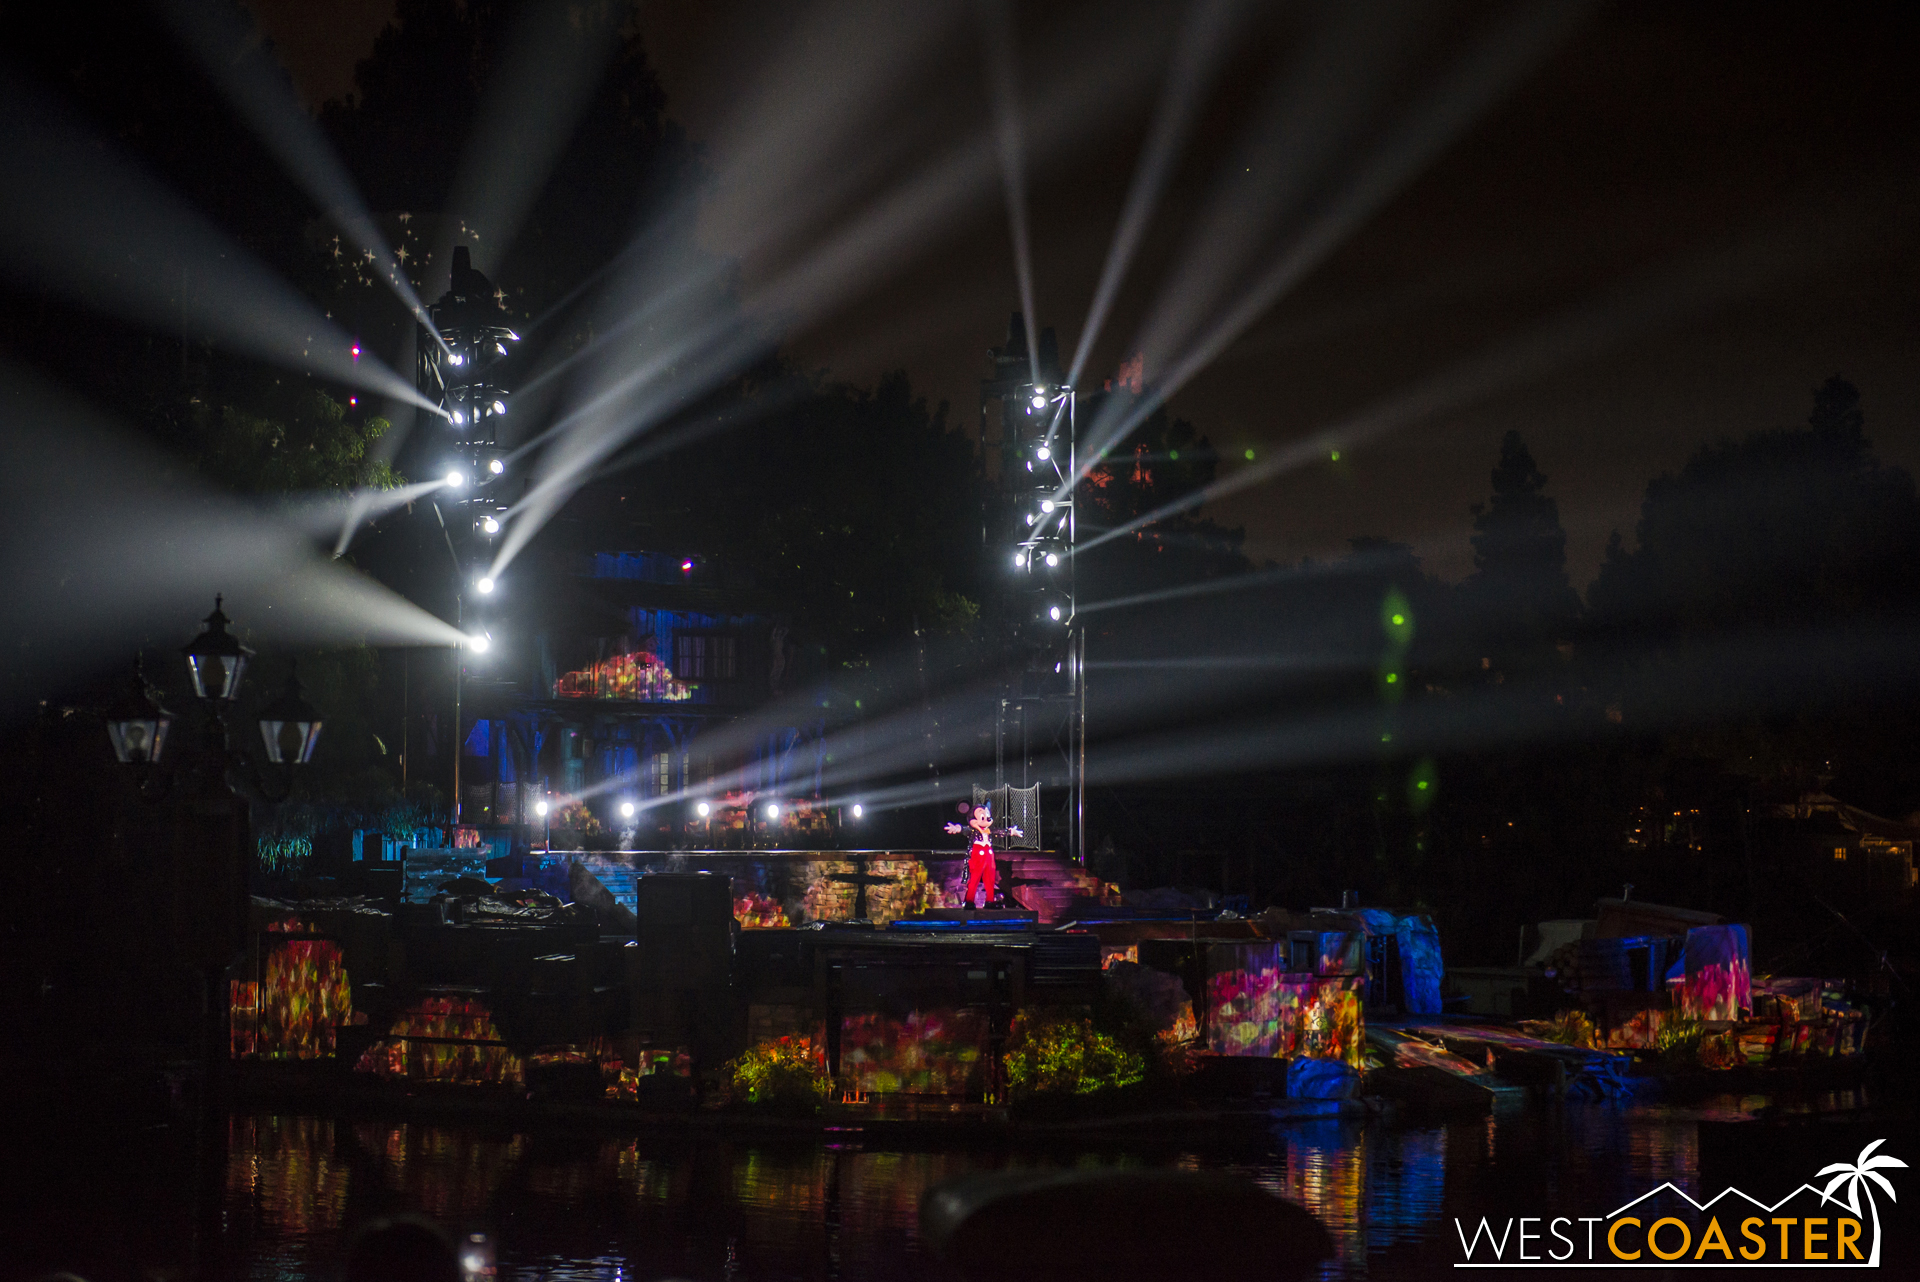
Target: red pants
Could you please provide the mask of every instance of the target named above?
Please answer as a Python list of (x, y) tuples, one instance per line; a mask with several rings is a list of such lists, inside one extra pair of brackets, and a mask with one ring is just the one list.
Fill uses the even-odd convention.
[(991, 855), (983, 856), (970, 856), (964, 903), (965, 908), (975, 907), (975, 887), (984, 885), (985, 893), (983, 907), (990, 906), (994, 900), (997, 870), (996, 861)]

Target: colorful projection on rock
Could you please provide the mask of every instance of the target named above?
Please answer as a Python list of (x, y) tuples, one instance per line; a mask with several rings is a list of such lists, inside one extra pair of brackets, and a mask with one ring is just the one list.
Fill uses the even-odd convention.
[[(336, 1051), (336, 1027), (353, 1022), (351, 990), (340, 944), (330, 939), (285, 938), (262, 941), (263, 963), (259, 981), (231, 981), (230, 1054), (234, 1059), (305, 1060), (331, 1057)], [(309, 935), (313, 929), (293, 917), (266, 927), (270, 935)]]
[[(1305, 974), (1284, 970), (1286, 944), (1252, 942), (1210, 945), (1207, 950), (1207, 1045), (1212, 1054), (1241, 1057), (1304, 1057), (1341, 1060), (1359, 1068), (1365, 1039), (1359, 976)], [(1343, 947), (1330, 952), (1322, 947), (1322, 958), (1342, 962), (1348, 950)]]
[(839, 1084), (843, 1092), (980, 1096), (987, 1088), (987, 1015), (981, 1011), (939, 1007), (923, 1012), (914, 1010), (901, 1019), (882, 1013), (844, 1015), (841, 1021)]
[(791, 924), (783, 906), (774, 898), (754, 892), (748, 892), (745, 896), (735, 899), (733, 905), (733, 916), (742, 929), (762, 929), (789, 928)]
[(597, 661), (587, 668), (566, 673), (555, 680), (552, 692), (556, 698), (582, 698), (650, 702), (683, 702), (693, 699), (697, 684), (676, 679), (667, 665), (649, 651), (641, 650)]
[(1753, 1008), (1747, 933), (1741, 924), (1692, 928), (1687, 932), (1684, 950), (1685, 977), (1681, 990), (1681, 1008), (1690, 1018), (1705, 1021), (1736, 1021)]
[(354, 1071), (386, 1078), (471, 1085), (521, 1085), (524, 1081), (524, 1062), (504, 1043), (487, 1007), (477, 999), (461, 996), (426, 997), (395, 1018), (387, 1034), (364, 1053)]

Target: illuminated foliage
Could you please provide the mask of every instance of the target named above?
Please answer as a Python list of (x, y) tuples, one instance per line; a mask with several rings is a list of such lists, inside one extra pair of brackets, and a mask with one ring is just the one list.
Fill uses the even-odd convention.
[(1134, 1085), (1145, 1080), (1148, 1068), (1145, 1058), (1110, 1035), (1096, 1029), (1092, 1018), (1022, 1012), (1014, 1022), (1004, 1061), (1009, 1093), (1016, 1099), (1050, 1095), (1087, 1095)]
[(822, 1054), (815, 1048), (811, 1038), (789, 1036), (755, 1046), (725, 1066), (728, 1082), (734, 1101), (757, 1107), (811, 1111), (829, 1096), (831, 1085)]

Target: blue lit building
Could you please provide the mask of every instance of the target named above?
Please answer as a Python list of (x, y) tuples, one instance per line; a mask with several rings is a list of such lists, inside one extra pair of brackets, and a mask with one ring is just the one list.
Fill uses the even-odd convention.
[[(799, 648), (779, 621), (754, 609), (751, 590), (723, 586), (716, 568), (695, 557), (636, 550), (553, 556), (504, 585), (488, 629), (495, 643), (483, 661), (470, 661), (465, 685), (462, 814), (467, 823), (535, 825), (533, 805), (544, 795), (559, 809), (569, 799), (580, 799), (600, 822), (639, 849), (718, 843), (710, 822), (696, 823), (690, 791), (720, 801), (758, 796), (803, 802), (819, 795), (823, 757), (821, 722), (769, 715), (773, 708), (813, 708), (813, 701), (786, 698), (803, 679)], [(621, 819), (620, 805), (633, 801), (638, 817)]]

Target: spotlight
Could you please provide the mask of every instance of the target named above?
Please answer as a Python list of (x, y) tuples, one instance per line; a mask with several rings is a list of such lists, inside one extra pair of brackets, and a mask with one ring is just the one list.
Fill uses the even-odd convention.
[(491, 594), (494, 590), (495, 586), (495, 582), (493, 578), (489, 576), (484, 576), (476, 581), (476, 587), (481, 594)]
[(1049, 608), (1049, 615), (1050, 619), (1057, 622), (1061, 619), (1062, 615), (1061, 608), (1057, 605)]
[(1054, 501), (1050, 499), (1048, 500), (1043, 500), (1041, 504), (1041, 509), (1043, 513), (1050, 513), (1054, 511), (1056, 505)]
[(857, 803), (852, 806), (851, 812), (854, 819), (858, 819), (862, 818), (864, 813), (863, 806)]
[(632, 818), (636, 811), (635, 805), (630, 801), (622, 802), (619, 808), (622, 818)]
[(467, 645), (474, 653), (486, 653), (490, 646), (490, 639), (484, 635), (475, 635), (467, 638)]
[(1059, 558), (1057, 554), (1053, 553), (1048, 553), (1045, 558), (1046, 563), (1049, 568), (1057, 567), (1059, 563)]
[(500, 528), (498, 521), (492, 517), (487, 517), (482, 522), (482, 528), (483, 532), (490, 535), (497, 534)]
[(538, 816), (545, 817), (549, 812), (549, 803), (543, 800), (535, 804), (535, 811)]
[(1026, 523), (1030, 526), (1035, 522), (1036, 518), (1035, 514), (1028, 513), (1025, 518)]
[(1041, 444), (1036, 451), (1037, 458), (1044, 461), (1050, 459), (1050, 449), (1047, 445)]
[(703, 801), (697, 804), (696, 809), (697, 815), (703, 819), (709, 817), (711, 813), (711, 807), (709, 803)]
[(445, 483), (447, 487), (457, 489), (463, 488), (465, 483), (465, 475), (457, 470), (450, 470), (445, 477)]
[(457, 410), (452, 413), (452, 421), (457, 425), (462, 425), (466, 422), (462, 411)]
[(504, 463), (501, 459), (495, 458), (489, 462), (488, 469), (491, 474), (496, 475), (500, 475), (504, 473), (505, 468)]
[(765, 809), (765, 813), (768, 820), (778, 820), (780, 813), (780, 807), (775, 803), (769, 803)]
[(690, 558), (682, 562), (680, 568), (683, 573), (690, 573), (694, 567), (694, 563)]
[(449, 364), (455, 366), (459, 366), (464, 363), (464, 359), (459, 353), (452, 353), (449, 357)]
[(507, 412), (503, 401), (496, 399), (492, 404), (493, 412), (497, 415), (503, 415)]
[(510, 330), (507, 330), (506, 333), (508, 338), (513, 341), (520, 341), (519, 336)]
[(349, 407), (357, 407), (358, 401), (357, 396), (349, 396)]
[(1016, 569), (1025, 568), (1026, 561), (1024, 552), (1016, 551), (1013, 555), (1013, 564)]
[(503, 356), (508, 354), (504, 345), (496, 341), (495, 346), (497, 353)]
[(361, 354), (361, 349), (359, 344), (355, 341), (350, 348), (350, 354), (353, 361), (357, 362)]
[(1041, 409), (1045, 407), (1047, 403), (1046, 396), (1037, 393), (1032, 399), (1032, 406), (1036, 409)]

